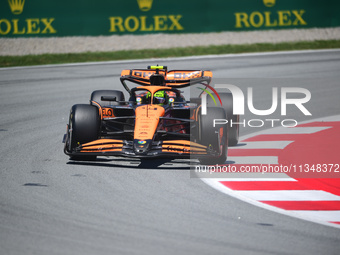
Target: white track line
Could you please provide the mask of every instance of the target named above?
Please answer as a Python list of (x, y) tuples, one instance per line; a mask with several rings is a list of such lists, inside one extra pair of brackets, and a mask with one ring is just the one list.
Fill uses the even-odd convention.
[(291, 143), (294, 141), (263, 141), (257, 142), (257, 141), (255, 142), (246, 142), (242, 143), (241, 141), (241, 146), (238, 146), (230, 148), (230, 150), (239, 149), (283, 149)]
[(335, 195), (324, 191), (318, 190), (268, 190), (270, 191), (264, 190), (254, 190), (250, 191), (234, 191), (243, 196), (259, 201), (340, 201), (340, 196)]
[(315, 218), (321, 221), (336, 222), (340, 222), (340, 213), (339, 209), (338, 211), (296, 211), (292, 210), (291, 212), (302, 215), (309, 218)]
[[(258, 181), (296, 181), (296, 180), (287, 176), (287, 178), (263, 178), (256, 178), (256, 176), (260, 176), (262, 174), (251, 174), (249, 175), (242, 175), (242, 178), (216, 178), (200, 178), (204, 183), (223, 193), (241, 200), (253, 205), (278, 213), (289, 216), (331, 227), (340, 228), (340, 225), (331, 223), (329, 222), (340, 222), (340, 211), (318, 211), (296, 210), (286, 210), (260, 202), (261, 201), (256, 199), (274, 199), (275, 194), (276, 196), (275, 200), (279, 199), (277, 192), (269, 191), (264, 192), (273, 193), (266, 196), (252, 193), (253, 198), (248, 196), (253, 191), (236, 191), (229, 188), (222, 184), (221, 181), (251, 181), (249, 182)], [(315, 190), (306, 190), (309, 194), (307, 201), (321, 201), (339, 201), (340, 197), (327, 192)], [(287, 128), (279, 127), (257, 132), (240, 137), (241, 145), (243, 140), (268, 133), (268, 131), (274, 134), (279, 134)], [(283, 194), (281, 192), (281, 199), (300, 201), (296, 199), (306, 199), (306, 191), (297, 190), (297, 195), (287, 193)], [(340, 121), (340, 115), (331, 116), (305, 121), (298, 124), (305, 124), (315, 122), (327, 122)], [(324, 127), (320, 128), (316, 127), (308, 130), (304, 128), (304, 132), (318, 132), (325, 129)], [(239, 147), (233, 147), (237, 150), (243, 146)], [(227, 158), (229, 162), (231, 157)], [(287, 195), (289, 195), (289, 199), (288, 199)]]
[[(241, 143), (245, 140), (259, 135), (266, 134), (270, 131), (271, 132), (279, 133), (281, 130), (283, 133), (286, 128), (281, 126), (278, 127), (272, 128), (256, 132), (245, 135), (241, 137), (240, 138)], [(297, 123), (300, 124), (298, 125), (314, 122), (327, 122), (340, 121), (340, 115), (332, 115), (334, 116), (320, 117), (322, 118), (312, 119)], [(234, 148), (236, 148), (235, 146)]]
[[(262, 176), (267, 176), (268, 173), (264, 174), (260, 173), (253, 174), (255, 173), (250, 174), (246, 174), (240, 175), (241, 174), (236, 175), (233, 179), (233, 177), (235, 174), (230, 173), (232, 174), (227, 174), (231, 176), (231, 178), (214, 178), (211, 180), (218, 182), (225, 181), (232, 182), (230, 181), (237, 182), (245, 182), (243, 181), (252, 182), (259, 182), (266, 181), (270, 182), (277, 181), (282, 181), (286, 182), (289, 181), (293, 182), (297, 182), (298, 181), (294, 179), (290, 177), (289, 176), (288, 178), (286, 174), (277, 173), (279, 174), (272, 174), (270, 175), (276, 178), (264, 177)], [(212, 179), (210, 178), (206, 178), (207, 180)], [(259, 177), (254, 177), (254, 176), (258, 176)], [(205, 178), (201, 178), (202, 180)], [(246, 177), (249, 176), (251, 177)], [(238, 177), (240, 178), (235, 178)]]
[(278, 130), (274, 129), (272, 130), (268, 130), (265, 134), (265, 135), (270, 134), (268, 135), (277, 134), (281, 135), (288, 134), (310, 134), (322, 131), (331, 128), (329, 127), (294, 127), (292, 128), (283, 128)]
[[(303, 220), (312, 222), (332, 227), (339, 228), (340, 230), (340, 225), (329, 223), (329, 221), (336, 221), (329, 218), (324, 219), (316, 218), (314, 213), (307, 214), (303, 214), (304, 211), (286, 210), (260, 202), (258, 201), (242, 195), (241, 194), (236, 192), (225, 186), (220, 182), (215, 179), (210, 178), (206, 178), (204, 179), (200, 179), (208, 185), (221, 192), (225, 194), (233, 197), (253, 205), (281, 214), (288, 216), (297, 218)], [(337, 214), (340, 211), (336, 211)]]
[(276, 156), (236, 156), (232, 156), (228, 157), (227, 161), (234, 161), (236, 165), (237, 164), (278, 164), (278, 157)]

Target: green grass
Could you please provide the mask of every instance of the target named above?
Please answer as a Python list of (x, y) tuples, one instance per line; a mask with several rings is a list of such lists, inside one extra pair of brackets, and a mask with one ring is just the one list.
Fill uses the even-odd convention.
[(49, 54), (20, 56), (0, 56), (0, 67), (24, 66), (69, 63), (91, 62), (102, 61), (124, 60), (131, 59), (159, 58), (174, 57), (178, 57), (198, 55), (223, 54), (242, 53), (256, 52), (277, 51), (302, 50), (313, 49), (327, 49), (340, 48), (340, 40), (330, 40), (328, 41), (300, 42), (271, 44), (267, 43), (244, 45), (232, 45), (210, 46), (204, 46), (180, 48), (162, 49), (133, 50), (125, 51), (87, 53), (65, 54)]

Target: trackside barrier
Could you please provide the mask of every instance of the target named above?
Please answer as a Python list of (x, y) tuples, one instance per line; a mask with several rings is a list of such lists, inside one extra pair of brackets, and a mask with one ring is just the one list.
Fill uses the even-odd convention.
[(126, 0), (75, 0), (71, 1), (65, 0), (52, 1), (40, 0), (0, 0), (0, 37), (41, 37), (119, 35), (128, 34), (165, 33), (191, 33), (229, 31), (240, 31), (297, 28), (330, 27), (340, 26), (340, 1), (336, 0), (323, 1), (319, 0), (233, 0), (226, 1), (218, 0)]

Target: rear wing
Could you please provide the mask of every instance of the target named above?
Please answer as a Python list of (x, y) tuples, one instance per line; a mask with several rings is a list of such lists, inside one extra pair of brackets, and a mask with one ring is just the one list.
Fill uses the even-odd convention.
[(158, 85), (170, 87), (175, 88), (181, 88), (200, 83), (205, 83), (210, 84), (212, 77), (212, 71), (192, 70), (175, 70), (167, 71), (167, 68), (164, 66), (149, 66), (148, 69), (141, 69), (123, 70), (121, 73), (121, 77), (120, 79), (124, 87), (129, 91), (130, 91), (124, 81), (128, 81), (145, 86), (152, 86), (149, 78), (153, 75), (164, 76), (164, 84), (156, 84)]

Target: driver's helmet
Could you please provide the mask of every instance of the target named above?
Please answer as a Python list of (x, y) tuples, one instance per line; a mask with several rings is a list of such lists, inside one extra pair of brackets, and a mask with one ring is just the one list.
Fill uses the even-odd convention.
[(153, 100), (153, 104), (157, 104), (162, 105), (167, 104), (169, 100), (169, 96), (167, 94), (164, 90), (161, 90), (154, 93)]

